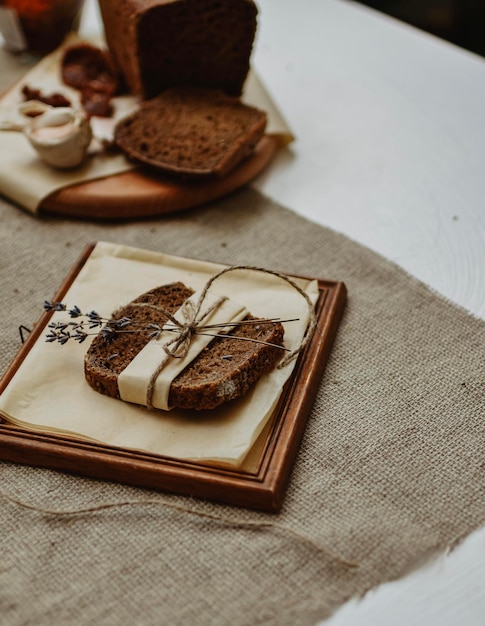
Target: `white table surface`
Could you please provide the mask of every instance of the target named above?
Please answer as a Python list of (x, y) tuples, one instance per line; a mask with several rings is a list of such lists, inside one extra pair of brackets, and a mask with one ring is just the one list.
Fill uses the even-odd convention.
[[(299, 213), (347, 235), (390, 259), (452, 301), (485, 320), (485, 60), (356, 3), (342, 0), (260, 0), (260, 25), (253, 64), (294, 131), (298, 141), (257, 181), (257, 188)], [(379, 587), (360, 600), (352, 600), (324, 624), (328, 626), (475, 626), (485, 623), (485, 528), (474, 533), (450, 554), (442, 556), (399, 581)]]
[[(257, 0), (261, 12), (252, 63), (298, 138), (289, 150), (283, 151), (254, 184), (258, 189), (301, 215), (343, 233), (381, 253), (455, 303), (485, 320), (485, 60), (349, 0)], [(444, 555), (402, 579), (369, 592), (364, 599), (350, 601), (324, 624), (328, 626), (476, 626), (485, 623), (485, 528), (475, 532), (449, 555)], [(100, 21), (95, 0), (87, 0), (81, 31), (90, 35), (99, 31)]]
[[(253, 63), (298, 139), (257, 182), (257, 188), (299, 213), (341, 232), (379, 252), (457, 304), (485, 320), (485, 60), (356, 3), (343, 0), (260, 0), (260, 25)], [(485, 528), (474, 533), (459, 547), (399, 581), (379, 587), (360, 600), (352, 600), (326, 622), (326, 626), (477, 626), (485, 623)]]

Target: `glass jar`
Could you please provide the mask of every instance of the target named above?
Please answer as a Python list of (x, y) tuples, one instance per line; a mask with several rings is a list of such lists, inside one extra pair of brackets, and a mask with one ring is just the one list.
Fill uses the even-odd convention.
[(14, 52), (28, 52), (43, 55), (57, 48), (71, 30), (77, 30), (84, 0), (0, 0), (0, 31), (3, 37), (5, 47)]

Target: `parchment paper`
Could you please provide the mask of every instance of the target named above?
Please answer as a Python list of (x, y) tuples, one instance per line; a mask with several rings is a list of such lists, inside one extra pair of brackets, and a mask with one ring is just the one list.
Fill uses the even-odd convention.
[[(196, 412), (173, 410), (168, 412), (153, 411), (101, 395), (90, 388), (84, 378), (83, 358), (90, 341), (79, 344), (72, 341), (62, 346), (56, 343), (45, 343), (45, 337), (41, 336), (0, 398), (0, 413), (11, 422), (30, 428), (52, 432), (65, 432), (119, 447), (133, 448), (181, 459), (212, 460), (236, 466), (240, 465), (271, 415), (284, 384), (294, 367), (294, 361), (282, 369), (276, 369), (261, 378), (251, 392), (241, 399), (212, 411)], [(102, 242), (97, 245), (64, 299), (69, 309), (76, 304), (83, 311), (95, 310), (104, 318), (150, 288), (180, 280), (195, 290), (199, 289), (223, 266)], [(225, 295), (244, 304), (253, 315), (260, 317), (298, 318), (297, 322), (285, 323), (285, 346), (291, 350), (298, 346), (308, 322), (308, 305), (300, 294), (279, 277), (245, 270), (226, 274), (213, 284), (213, 294)], [(318, 282), (301, 280), (299, 284), (315, 303), (318, 296)], [(55, 313), (53, 320), (69, 319), (66, 313)]]
[[(58, 171), (43, 163), (24, 135), (20, 132), (4, 131), (0, 130), (0, 192), (33, 213), (36, 213), (43, 199), (59, 189), (90, 180), (102, 178), (134, 169), (133, 165), (121, 154), (107, 154), (101, 150), (100, 139), (112, 140), (114, 126), (117, 121), (139, 106), (139, 100), (132, 96), (123, 96), (113, 99), (114, 113), (113, 118), (99, 118), (93, 117), (91, 122), (95, 139), (91, 145), (89, 157), (80, 168), (70, 171)], [(19, 103), (25, 101), (21, 91), (26, 84), (47, 94), (55, 92), (64, 94), (74, 106), (80, 107), (78, 92), (61, 83), (59, 69), (64, 47), (81, 41), (73, 34), (63, 46), (44, 58), (4, 95), (0, 102), (0, 122), (12, 119)], [(293, 136), (280, 113), (256, 75), (250, 71), (244, 88), (243, 101), (267, 112), (268, 120), (266, 133), (277, 136), (282, 144), (287, 144), (293, 140)]]

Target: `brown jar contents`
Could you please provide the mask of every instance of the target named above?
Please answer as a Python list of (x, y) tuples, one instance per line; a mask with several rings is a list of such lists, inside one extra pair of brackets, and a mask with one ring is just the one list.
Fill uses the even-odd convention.
[(81, 103), (88, 116), (98, 116), (109, 117), (112, 113), (111, 99), (118, 89), (119, 85), (118, 77), (108, 52), (89, 44), (80, 43), (69, 47), (65, 51), (61, 65), (61, 71), (62, 79), (65, 84), (78, 90), (81, 94)]
[(83, 4), (83, 0), (0, 0), (0, 6), (6, 9), (10, 9), (12, 19), (16, 21), (18, 33), (15, 49), (19, 51), (23, 50), (40, 54), (46, 54), (59, 46), (69, 32), (77, 27)]

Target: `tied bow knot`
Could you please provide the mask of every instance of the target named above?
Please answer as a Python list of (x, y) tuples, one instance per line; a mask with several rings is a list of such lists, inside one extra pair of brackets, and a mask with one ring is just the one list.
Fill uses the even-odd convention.
[[(196, 304), (190, 300), (186, 300), (181, 307), (179, 311), (183, 321), (180, 321), (170, 314), (169, 318), (171, 323), (176, 327), (175, 336), (162, 345), (166, 355), (176, 358), (184, 358), (187, 354), (192, 340), (192, 336), (197, 333), (200, 327), (213, 311), (223, 304), (227, 299), (227, 297), (220, 297), (201, 313), (203, 300), (202, 296)], [(166, 323), (165, 328), (172, 330), (174, 329)]]

